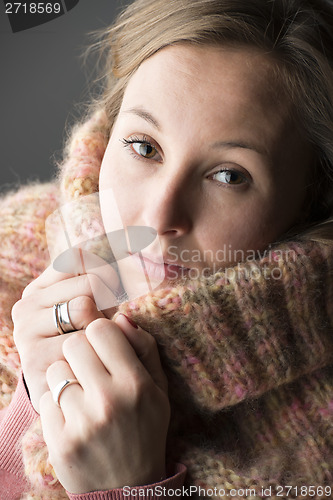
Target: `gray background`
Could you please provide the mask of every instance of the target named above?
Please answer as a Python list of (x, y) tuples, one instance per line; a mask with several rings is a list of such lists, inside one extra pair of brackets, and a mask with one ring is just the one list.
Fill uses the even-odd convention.
[(86, 68), (83, 64), (81, 54), (89, 43), (87, 33), (109, 25), (126, 2), (121, 0), (81, 0), (74, 8), (64, 15), (52, 21), (34, 28), (13, 34), (3, 4), (0, 0), (0, 142), (1, 154), (0, 177), (0, 191), (15, 188), (17, 185), (36, 180), (46, 181), (51, 180), (55, 172), (55, 160), (60, 158), (65, 135), (65, 127), (73, 122), (79, 116), (80, 104), (88, 100), (93, 60)]

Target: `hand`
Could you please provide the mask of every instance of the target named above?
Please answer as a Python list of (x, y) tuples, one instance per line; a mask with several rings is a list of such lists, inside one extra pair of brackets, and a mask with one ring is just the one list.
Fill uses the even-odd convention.
[(50, 460), (61, 483), (67, 491), (78, 494), (98, 490), (106, 490), (126, 485), (133, 486), (153, 483), (165, 478), (165, 445), (170, 413), (167, 391), (167, 381), (161, 366), (156, 344), (152, 336), (141, 329), (133, 327), (124, 315), (119, 315), (116, 320), (98, 319), (87, 326), (85, 334), (77, 333), (67, 338), (63, 344), (63, 351), (66, 361), (59, 361), (51, 365), (47, 371), (47, 379), (51, 392), (58, 383), (67, 378), (77, 379), (79, 383), (68, 386), (60, 396), (61, 409), (54, 402), (50, 391), (41, 397), (40, 406), (43, 433), (50, 455)]
[[(72, 325), (79, 331), (84, 330), (88, 324), (98, 318), (102, 318), (115, 311), (104, 311), (105, 315), (97, 309), (93, 296), (91, 283), (94, 283), (94, 288), (105, 286), (99, 277), (95, 275), (85, 275), (79, 276), (57, 272), (50, 265), (41, 276), (27, 286), (22, 295), (22, 299), (15, 304), (12, 310), (12, 314), (14, 325), (14, 339), (20, 355), (24, 376), (28, 387), (32, 404), (37, 412), (39, 412), (39, 400), (43, 393), (48, 390), (46, 379), (46, 369), (57, 360), (64, 359), (62, 351), (62, 345), (68, 335), (59, 335), (53, 319), (53, 305), (60, 302), (70, 301), (68, 306)], [(107, 274), (103, 266), (104, 281), (117, 287), (119, 282), (118, 278), (114, 270), (110, 266)]]

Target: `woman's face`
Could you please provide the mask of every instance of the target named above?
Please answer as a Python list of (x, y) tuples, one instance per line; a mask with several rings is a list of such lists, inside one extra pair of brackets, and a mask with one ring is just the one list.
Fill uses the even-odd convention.
[[(184, 272), (188, 274), (213, 272), (253, 255), (253, 251), (262, 251), (299, 220), (305, 199), (307, 179), (311, 158), (311, 153), (299, 134), (290, 116), (290, 106), (274, 79), (273, 62), (263, 53), (251, 48), (228, 48), (196, 47), (184, 44), (165, 48), (144, 62), (130, 79), (102, 164), (100, 175), (100, 190), (112, 188), (125, 226), (150, 226), (157, 231), (162, 249), (166, 274), (170, 279)], [(154, 247), (149, 256), (154, 263)]]

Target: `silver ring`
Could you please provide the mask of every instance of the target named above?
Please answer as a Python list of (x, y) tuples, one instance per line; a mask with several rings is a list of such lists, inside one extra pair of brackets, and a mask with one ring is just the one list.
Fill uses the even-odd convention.
[(78, 380), (74, 379), (65, 379), (60, 382), (56, 385), (52, 391), (52, 396), (55, 403), (59, 408), (60, 406), (60, 398), (62, 394), (66, 387), (73, 384), (79, 384)]
[(72, 324), (70, 318), (68, 309), (68, 305), (69, 301), (61, 303), (58, 303), (53, 306), (53, 312), (54, 322), (56, 327), (59, 334), (64, 334), (72, 332), (76, 330)]

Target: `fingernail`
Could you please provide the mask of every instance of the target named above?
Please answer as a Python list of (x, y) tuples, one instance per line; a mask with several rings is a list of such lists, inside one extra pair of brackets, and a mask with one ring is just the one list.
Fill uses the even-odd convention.
[(127, 320), (134, 328), (138, 329), (138, 326), (133, 320), (123, 313), (119, 313), (124, 316)]

